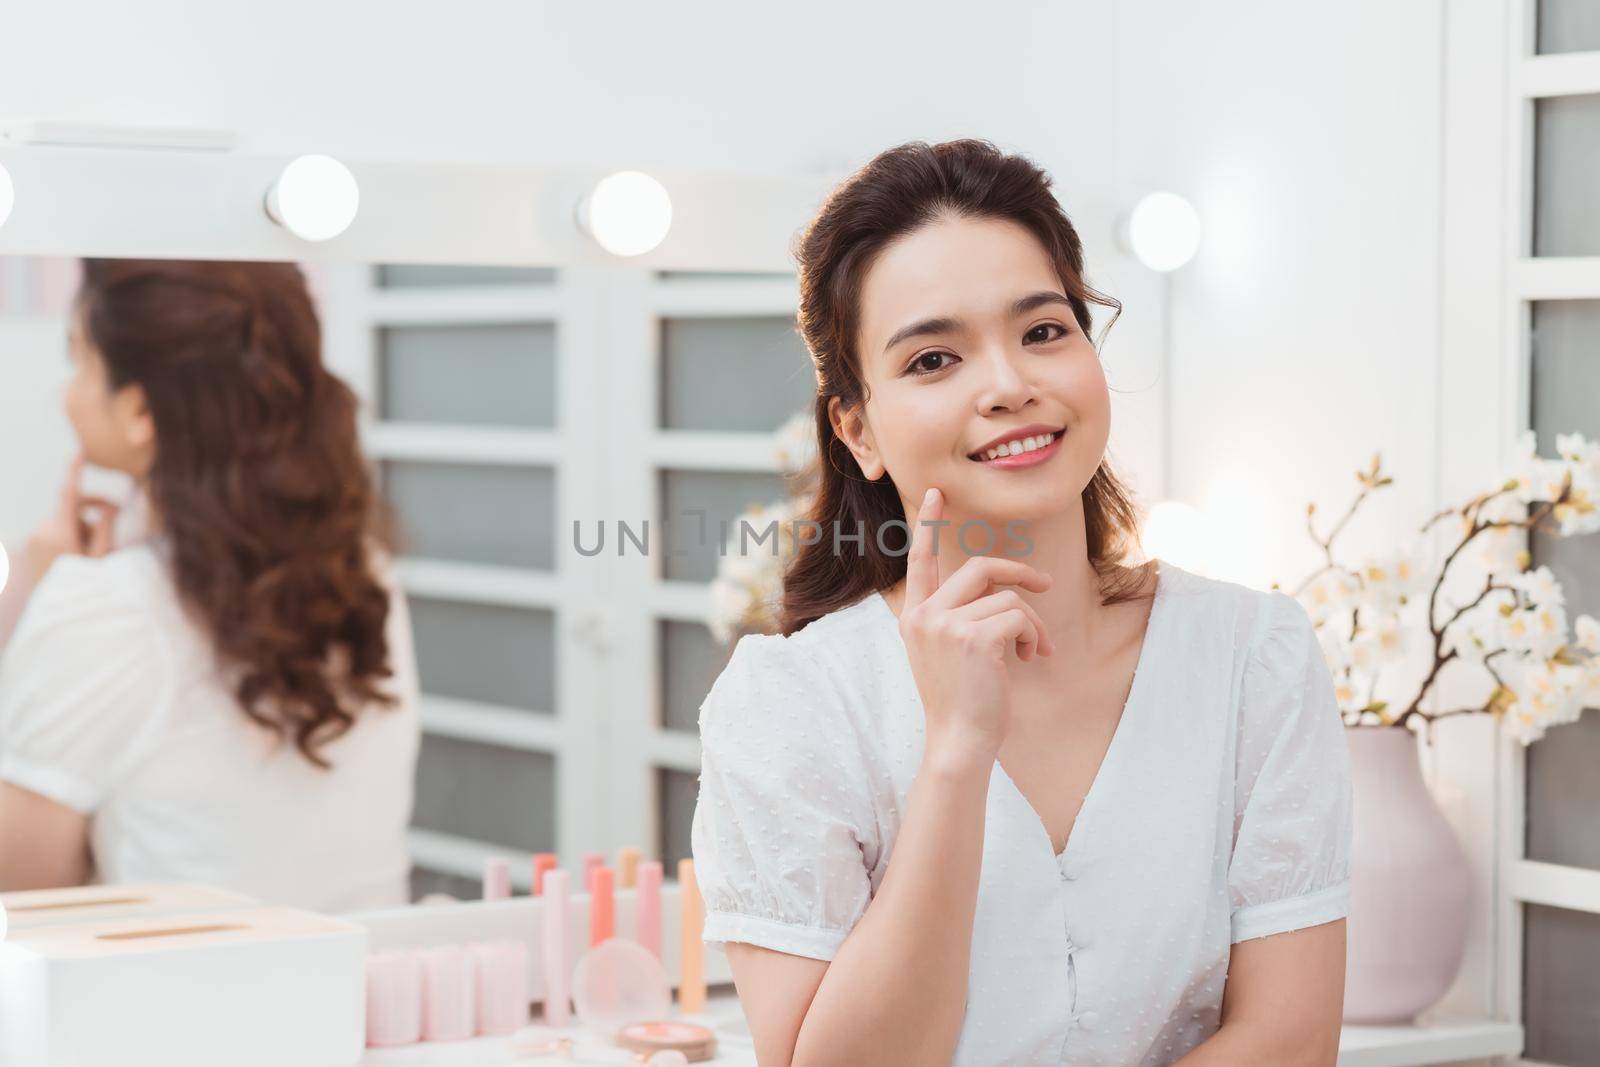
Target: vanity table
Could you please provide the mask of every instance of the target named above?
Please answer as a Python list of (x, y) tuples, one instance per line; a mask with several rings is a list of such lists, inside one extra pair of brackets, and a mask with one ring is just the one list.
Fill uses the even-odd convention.
[[(611, 1059), (603, 1060), (598, 1056), (588, 1060), (550, 1055), (520, 1057), (513, 1052), (507, 1038), (478, 1038), (462, 1042), (425, 1044), (395, 1049), (369, 1049), (357, 1067), (538, 1067), (570, 1064), (579, 1067), (586, 1063), (625, 1063), (616, 1050), (610, 1050)], [(758, 1067), (737, 998), (730, 989), (710, 995), (705, 1012), (675, 1017), (700, 1023), (717, 1033), (718, 1053), (712, 1060), (699, 1061), (706, 1067)], [(571, 1027), (564, 1030), (579, 1041), (578, 1054), (600, 1047), (582, 1041), (580, 1027)]]
[[(1516, 1056), (1523, 1046), (1523, 1030), (1517, 1024), (1469, 1021), (1410, 1027), (1372, 1026), (1345, 1026), (1342, 1035), (1338, 1067), (1430, 1067), (1500, 1056)], [(517, 1058), (505, 1039), (488, 1038), (450, 1044), (441, 1043), (386, 1050), (369, 1049), (358, 1067), (511, 1067), (584, 1062), (552, 1056)], [(719, 1056), (704, 1062), (709, 1067), (758, 1067), (735, 995), (731, 991), (710, 997), (706, 1012), (691, 1018), (716, 1031), (719, 1041)]]
[[(1515, 1056), (1522, 1046), (1522, 1028), (1514, 1024), (1471, 1022), (1423, 1027), (1346, 1027), (1342, 1036), (1338, 1067), (1430, 1067), (1500, 1055)], [(407, 1049), (369, 1050), (358, 1067), (491, 1067), (572, 1063), (556, 1057), (516, 1058), (505, 1039), (479, 1039), (467, 1042), (416, 1046)], [(721, 1029), (742, 1030), (742, 1016), (736, 1014), (736, 1000), (731, 997), (714, 998), (706, 1014), (694, 1018), (719, 1032), (719, 1056), (704, 1062), (710, 1067), (758, 1067), (749, 1044), (738, 1044)]]

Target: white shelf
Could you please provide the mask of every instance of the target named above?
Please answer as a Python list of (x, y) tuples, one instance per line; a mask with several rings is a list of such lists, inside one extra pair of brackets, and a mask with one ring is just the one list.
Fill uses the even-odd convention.
[(1523, 1047), (1524, 1035), (1521, 1025), (1502, 1022), (1457, 1020), (1418, 1026), (1345, 1026), (1341, 1034), (1339, 1067), (1425, 1067), (1493, 1057), (1519, 1055)]

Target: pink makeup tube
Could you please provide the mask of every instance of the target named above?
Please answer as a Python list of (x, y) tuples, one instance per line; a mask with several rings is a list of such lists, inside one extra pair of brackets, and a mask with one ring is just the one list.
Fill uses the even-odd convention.
[(638, 866), (642, 858), (641, 850), (634, 847), (624, 847), (618, 850), (616, 888), (621, 889), (635, 888), (636, 884)]
[(447, 945), (424, 950), (422, 954), (423, 978), (423, 1038), (428, 1041), (455, 1041), (472, 1037), (475, 1029), (476, 1002), (471, 961), (466, 951), (460, 945)]
[(570, 914), (569, 873), (558, 868), (545, 872), (543, 887), (543, 922), (542, 937), (545, 998), (544, 1007), (546, 1023), (558, 1027), (567, 1025), (570, 1018), (571, 973), (568, 965), (567, 942), (567, 928)]
[(637, 902), (635, 935), (637, 941), (658, 958), (662, 960), (661, 925), (661, 892), (663, 877), (663, 864), (658, 861), (644, 861), (639, 864), (637, 874), (636, 897)]
[(527, 1024), (529, 1012), (528, 971), (528, 951), (522, 942), (508, 939), (475, 943), (468, 947), (473, 960), (476, 997), (476, 1033), (481, 1036), (496, 1036), (510, 1034)]
[(485, 861), (482, 885), (483, 900), (501, 900), (508, 899), (512, 896), (509, 858), (501, 857), (489, 857)]
[(422, 1030), (423, 973), (421, 958), (417, 951), (404, 950), (375, 953), (367, 958), (366, 965), (367, 1044), (372, 1047), (386, 1047), (412, 1044), (420, 1041)]
[(704, 971), (704, 950), (702, 940), (704, 915), (692, 858), (683, 858), (678, 863), (678, 876), (680, 893), (681, 979), (679, 990), (679, 1004), (683, 1012), (693, 1014), (705, 1010), (707, 993)]
[(583, 858), (583, 873), (582, 892), (593, 893), (591, 878), (594, 871), (605, 865), (605, 857), (602, 853), (591, 852), (585, 854)]
[(558, 866), (558, 859), (555, 853), (533, 853), (532, 858), (532, 895), (538, 896), (543, 894), (543, 883), (544, 875)]
[(613, 936), (615, 921), (614, 871), (602, 865), (591, 873), (590, 947), (597, 945)]

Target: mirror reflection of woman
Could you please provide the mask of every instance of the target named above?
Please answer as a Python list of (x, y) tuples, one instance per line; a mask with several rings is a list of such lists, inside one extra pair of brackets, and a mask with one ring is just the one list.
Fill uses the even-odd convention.
[[(54, 514), (41, 523), (18, 563), (33, 589), (0, 661), (0, 889), (41, 888), (97, 882), (199, 882), (282, 903), (335, 911), (404, 903), (409, 866), (405, 844), (418, 739), (415, 665), (405, 604), (389, 577), (378, 499), (358, 445), (355, 396), (322, 363), (319, 322), (302, 273), (292, 264), (88, 260), (72, 317), (66, 410), (81, 447)], [(113, 545), (113, 506), (79, 495), (82, 462), (130, 476), (142, 534)]]
[[(1339, 1040), (1349, 888), (1350, 783), (1347, 752), (1331, 679), (1306, 613), (1292, 598), (1206, 578), (1158, 560), (1134, 565), (1138, 513), (1107, 461), (1110, 397), (1091, 329), (1091, 308), (1116, 305), (1087, 286), (1081, 242), (1037, 167), (978, 141), (906, 146), (882, 154), (833, 193), (800, 241), (801, 327), (816, 366), (820, 486), (807, 515), (824, 531), (785, 571), (781, 634), (744, 636), (701, 708), (702, 777), (692, 836), (709, 941), (724, 942), (762, 1066), (867, 1064), (1333, 1065)], [(911, 520), (911, 544), (889, 524)]]

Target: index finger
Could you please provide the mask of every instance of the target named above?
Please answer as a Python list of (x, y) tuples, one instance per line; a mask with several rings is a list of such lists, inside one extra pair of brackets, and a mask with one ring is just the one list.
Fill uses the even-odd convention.
[(991, 592), (993, 587), (1015, 585), (1036, 593), (1046, 591), (1052, 583), (1051, 575), (1019, 560), (987, 556), (971, 556), (953, 572), (937, 592), (940, 606), (952, 609), (966, 604)]
[(906, 589), (903, 610), (921, 603), (938, 588), (939, 582), (934, 546), (937, 536), (937, 526), (931, 529), (923, 524), (923, 519), (937, 520), (942, 512), (942, 494), (937, 488), (929, 487), (923, 499), (922, 505), (913, 521), (910, 546), (907, 559)]
[(85, 460), (81, 451), (74, 455), (69, 467), (59, 496), (59, 508), (64, 513), (76, 517), (80, 504), (80, 482)]

